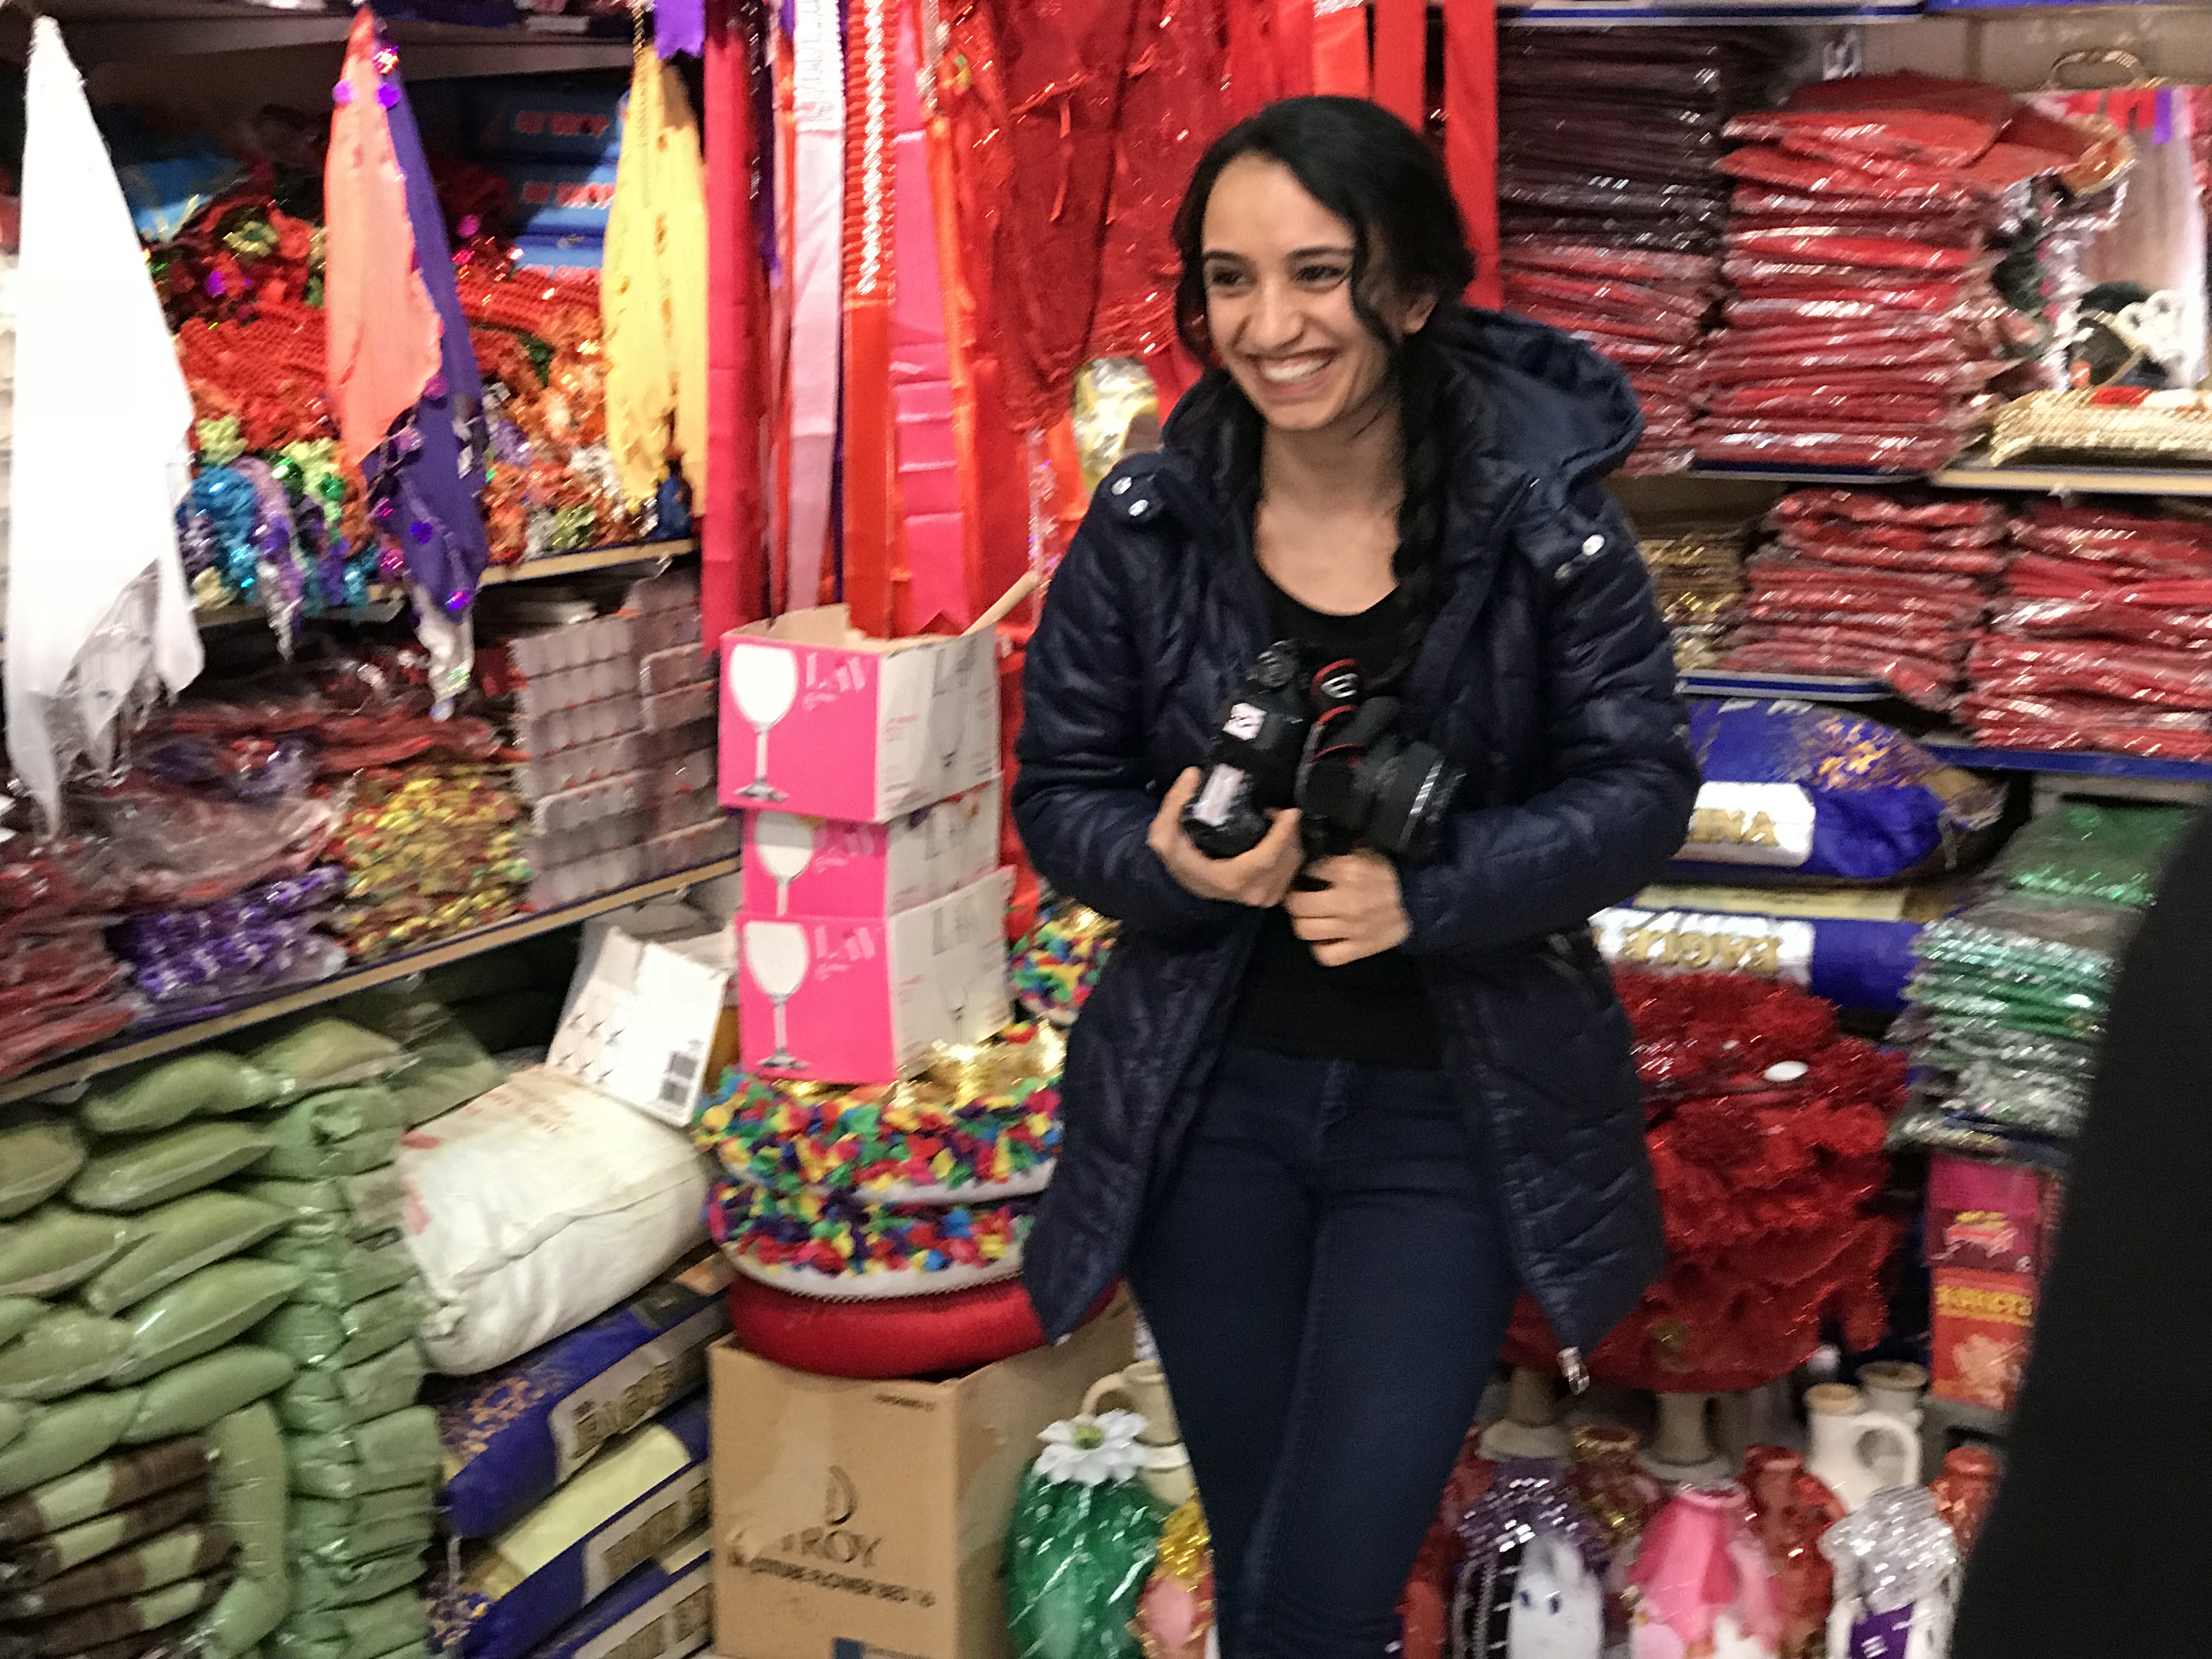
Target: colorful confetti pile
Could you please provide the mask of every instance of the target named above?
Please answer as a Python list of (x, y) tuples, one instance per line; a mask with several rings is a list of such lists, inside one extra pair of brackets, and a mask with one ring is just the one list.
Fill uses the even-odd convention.
[(1095, 985), (1111, 951), (1116, 924), (1077, 902), (1066, 899), (1049, 908), (1029, 933), (1013, 947), (1010, 959), (1010, 981), (1021, 1007), (1036, 1017), (1062, 1026), (1072, 1024)]

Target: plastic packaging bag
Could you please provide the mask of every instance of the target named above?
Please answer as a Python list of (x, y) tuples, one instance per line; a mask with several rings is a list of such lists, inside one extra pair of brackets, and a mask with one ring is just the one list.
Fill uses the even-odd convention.
[(125, 1249), (129, 1234), (124, 1224), (110, 1217), (82, 1213), (62, 1204), (52, 1204), (12, 1224), (0, 1225), (0, 1296), (45, 1298), (64, 1291), (100, 1271)]
[(300, 1372), (278, 1396), (277, 1407), (286, 1428), (298, 1433), (323, 1434), (336, 1432), (387, 1415), (414, 1402), (428, 1369), (418, 1344), (409, 1340), (372, 1358), (349, 1367), (311, 1368)]
[(283, 1099), (377, 1081), (404, 1065), (404, 1051), (397, 1042), (342, 1019), (325, 1016), (307, 1018), (253, 1049), (248, 1058), (259, 1071), (276, 1080)]
[(413, 1407), (350, 1429), (322, 1435), (291, 1437), (285, 1442), (293, 1492), (307, 1496), (345, 1498), (402, 1487), (434, 1486), (440, 1465), (435, 1414), (428, 1407)]
[(309, 1303), (293, 1303), (272, 1315), (257, 1334), (258, 1338), (308, 1367), (349, 1367), (374, 1358), (416, 1334), (430, 1304), (422, 1289), (410, 1284), (345, 1308), (333, 1308)]
[(40, 1586), (9, 1592), (0, 1589), (0, 1620), (45, 1619), (210, 1572), (227, 1560), (234, 1548), (234, 1538), (221, 1523), (191, 1523), (128, 1545), (59, 1575)]
[(241, 1058), (216, 1049), (201, 1049), (132, 1072), (97, 1080), (79, 1109), (84, 1121), (103, 1136), (140, 1133), (168, 1128), (194, 1115), (228, 1115), (265, 1103), (276, 1095), (275, 1085)]
[(1135, 1443), (1145, 1419), (1132, 1413), (1115, 1412), (1055, 1425), (1043, 1432), (1048, 1450), (1024, 1474), (1008, 1530), (1006, 1574), (1008, 1620), (1017, 1659), (1133, 1659), (1138, 1649), (1130, 1626), (1153, 1563), (1166, 1510), (1135, 1478), (1144, 1454)]
[(141, 1409), (137, 1390), (94, 1390), (37, 1410), (21, 1436), (0, 1452), (0, 1498), (9, 1498), (50, 1482), (94, 1460), (116, 1444)]
[(118, 1383), (137, 1383), (224, 1345), (283, 1304), (303, 1279), (300, 1270), (284, 1264), (235, 1258), (205, 1267), (132, 1309), (128, 1321), (129, 1352), (112, 1373)]
[(82, 1299), (97, 1312), (112, 1315), (204, 1268), (252, 1247), (284, 1224), (284, 1213), (275, 1206), (228, 1191), (198, 1193), (138, 1217), (126, 1224), (127, 1243), (118, 1259), (100, 1271), (82, 1292)]
[(47, 1532), (9, 1552), (0, 1566), (0, 1592), (13, 1593), (42, 1585), (109, 1553), (190, 1521), (207, 1511), (210, 1496), (210, 1483), (201, 1478), (154, 1494), (136, 1504), (96, 1514), (71, 1525)]
[(265, 1347), (235, 1342), (216, 1352), (175, 1366), (128, 1395), (136, 1406), (122, 1438), (136, 1445), (204, 1431), (228, 1414), (241, 1409), (281, 1388), (292, 1374), (293, 1364), (287, 1357)]
[(82, 1167), (86, 1155), (83, 1142), (72, 1127), (50, 1118), (31, 1117), (0, 1128), (0, 1222), (36, 1207), (66, 1186)]
[(165, 1133), (125, 1149), (104, 1153), (90, 1160), (70, 1185), (70, 1201), (88, 1209), (135, 1212), (189, 1194), (249, 1166), (265, 1156), (274, 1143), (269, 1135), (240, 1123), (222, 1121), (192, 1125)]
[(114, 1374), (129, 1348), (130, 1333), (123, 1325), (76, 1308), (62, 1307), (52, 1311), (0, 1352), (0, 1401), (51, 1401), (89, 1388)]
[(349, 1243), (333, 1253), (287, 1258), (301, 1272), (301, 1280), (291, 1296), (294, 1300), (331, 1307), (347, 1307), (414, 1282), (419, 1277), (412, 1258), (403, 1241), (396, 1234), (373, 1249)]
[(2190, 809), (2178, 805), (2069, 799), (2040, 814), (2014, 835), (1997, 862), (1997, 872), (2008, 886), (2052, 896), (2147, 908), (2154, 898), (2160, 875), (2193, 818)]

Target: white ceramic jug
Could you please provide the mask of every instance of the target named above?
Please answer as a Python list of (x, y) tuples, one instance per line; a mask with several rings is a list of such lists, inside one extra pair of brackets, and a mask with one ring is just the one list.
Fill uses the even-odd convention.
[(1086, 1394), (1081, 1410), (1091, 1415), (1117, 1395), (1146, 1420), (1147, 1427), (1139, 1439), (1147, 1449), (1141, 1478), (1148, 1490), (1172, 1509), (1195, 1495), (1195, 1484), (1163, 1370), (1157, 1360), (1138, 1360), (1122, 1370), (1099, 1378)]
[(1886, 1486), (1917, 1485), (1920, 1478), (1919, 1438), (1908, 1425), (1887, 1415), (1869, 1411), (1860, 1390), (1849, 1385), (1832, 1384), (1814, 1388), (1807, 1392), (1809, 1448), (1806, 1468), (1828, 1486), (1848, 1510), (1856, 1510), (1877, 1491)]

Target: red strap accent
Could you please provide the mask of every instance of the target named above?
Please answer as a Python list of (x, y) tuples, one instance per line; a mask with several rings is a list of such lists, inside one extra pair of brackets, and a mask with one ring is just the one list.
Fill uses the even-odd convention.
[(705, 501), (700, 504), (702, 638), (712, 650), (728, 629), (765, 616), (766, 586), (758, 443), (759, 416), (758, 357), (755, 349), (757, 256), (751, 252), (753, 143), (750, 33), (734, 16), (734, 0), (709, 0), (704, 68), (704, 155), (708, 197), (708, 445)]
[(1367, 19), (1364, 7), (1354, 5), (1313, 17), (1315, 92), (1360, 98), (1369, 98), (1370, 85)]
[(1315, 30), (1314, 0), (1273, 0), (1273, 50), (1278, 77), (1278, 96), (1283, 98), (1308, 95), (1315, 91)]
[(1455, 0), (1445, 9), (1444, 90), (1446, 160), (1451, 185), (1465, 217), (1478, 264), (1477, 277), (1468, 292), (1470, 303), (1489, 308), (1499, 307), (1503, 296), (1497, 193), (1497, 18), (1494, 0)]
[(1418, 131), (1424, 131), (1426, 121), (1425, 96), (1427, 32), (1427, 0), (1373, 0), (1374, 39), (1373, 98)]

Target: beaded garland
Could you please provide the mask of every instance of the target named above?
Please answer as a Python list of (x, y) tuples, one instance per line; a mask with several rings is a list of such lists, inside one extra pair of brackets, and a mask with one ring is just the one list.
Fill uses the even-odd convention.
[(1048, 908), (1035, 926), (1013, 948), (1009, 965), (1012, 990), (1024, 1009), (1038, 1018), (1062, 1026), (1072, 1024), (1094, 987), (1111, 951), (1117, 924), (1074, 900), (1064, 900)]
[(1058, 1085), (1065, 1043), (1050, 1026), (1024, 1024), (987, 1044), (939, 1049), (922, 1077), (899, 1084), (847, 1088), (731, 1073), (694, 1123), (694, 1136), (736, 1182), (789, 1195), (808, 1191), (890, 1203), (943, 1203), (1040, 1191), (1048, 1180), (1060, 1140)]

